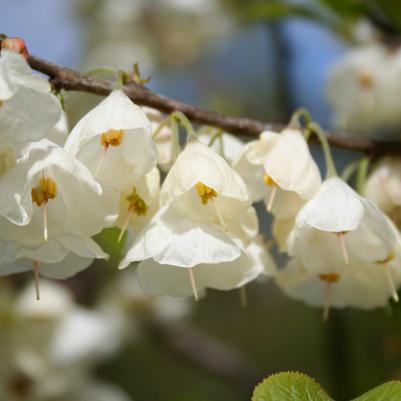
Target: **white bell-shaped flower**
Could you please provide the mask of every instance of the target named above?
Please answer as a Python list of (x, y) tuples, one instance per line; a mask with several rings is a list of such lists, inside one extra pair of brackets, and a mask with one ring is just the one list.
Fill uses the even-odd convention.
[(269, 131), (262, 132), (259, 140), (249, 143), (234, 163), (234, 168), (242, 177), (247, 184), (254, 202), (265, 199), (268, 211), (281, 218), (287, 218), (295, 215), (304, 203), (316, 193), (321, 183), (321, 178), (319, 170), (311, 155), (307, 144), (300, 131), (287, 128), (280, 134)]
[[(160, 167), (162, 171), (167, 172), (170, 168), (172, 164), (173, 160), (173, 135), (170, 126), (166, 125), (161, 128), (158, 132), (156, 136), (153, 138), (157, 149), (158, 154), (158, 158), (157, 162)], [(155, 109), (148, 107), (142, 107), (151, 123), (152, 129), (152, 135), (159, 129), (160, 124), (166, 117), (159, 111)]]
[(245, 241), (257, 234), (258, 224), (256, 214), (252, 206), (246, 185), (239, 175), (230, 167), (224, 159), (207, 146), (199, 142), (190, 142), (179, 156), (169, 172), (163, 184), (161, 192), (161, 205), (171, 205), (182, 214), (195, 221), (218, 224), (225, 230)]
[(94, 259), (105, 259), (109, 256), (104, 253), (97, 243), (88, 237), (62, 236), (56, 239), (51, 240), (38, 247), (24, 247), (14, 241), (0, 241), (0, 249), (2, 252), (0, 259), (0, 275), (3, 276), (37, 269), (37, 273), (50, 278), (59, 279), (64, 279), (72, 276), (85, 269), (92, 263)]
[(193, 283), (188, 276), (188, 269), (174, 265), (161, 264), (152, 259), (147, 259), (139, 264), (137, 270), (138, 279), (144, 291), (150, 295), (169, 295), (179, 297), (187, 297), (192, 295), (195, 285), (198, 296), (204, 294), (207, 288), (212, 288), (220, 290), (230, 290), (242, 287), (255, 279), (261, 274), (274, 275), (276, 270), (274, 261), (260, 241), (255, 239), (241, 253), (239, 257), (232, 261), (217, 263), (203, 263), (196, 265), (193, 269)]
[(85, 166), (76, 160), (63, 149), (47, 140), (40, 141), (30, 144), (24, 156), (20, 159), (15, 167), (2, 176), (0, 183), (0, 215), (5, 218), (0, 220), (0, 239), (14, 241), (29, 247), (39, 246), (45, 241), (64, 235), (91, 236), (99, 232), (105, 227), (111, 225), (117, 217), (118, 194), (107, 188), (102, 189)]
[(57, 122), (60, 118), (61, 112), (61, 106), (59, 100), (51, 92), (50, 85), (46, 79), (33, 73), (25, 59), (21, 55), (3, 48), (0, 57), (0, 131), (1, 133), (0, 144), (4, 144), (19, 145), (43, 138)]
[(366, 197), (376, 203), (382, 211), (388, 215), (399, 228), (401, 227), (401, 159), (396, 157), (386, 157), (381, 159), (373, 171), (369, 176), (366, 183), (364, 194)]
[(241, 253), (241, 246), (220, 227), (213, 224), (194, 221), (180, 213), (170, 206), (163, 206), (135, 239), (133, 244), (120, 264), (119, 268), (126, 268), (130, 263), (152, 258), (159, 263), (182, 267), (192, 267), (202, 263), (219, 263), (233, 260), (239, 257)]
[[(245, 143), (237, 137), (228, 133), (223, 132), (219, 138), (215, 138), (211, 147), (215, 152), (223, 156), (231, 164), (239, 155), (245, 147)], [(213, 130), (208, 132), (201, 132), (199, 136), (199, 141), (208, 146), (213, 137)]]
[[(369, 309), (386, 306), (391, 296), (397, 297), (394, 288), (400, 286), (401, 282), (400, 255), (390, 262), (385, 271), (382, 264), (378, 263), (359, 262), (351, 268), (338, 272), (318, 273), (310, 271), (304, 267), (298, 258), (291, 259), (285, 268), (277, 273), (276, 282), (285, 293), (292, 298), (304, 301), (307, 305), (322, 307), (324, 321), (328, 318), (330, 307), (336, 308), (353, 307), (363, 309)], [(395, 287), (389, 286), (389, 282), (393, 283)]]
[(355, 133), (365, 134), (380, 131), (393, 130), (401, 126), (401, 99), (400, 95), (401, 85), (399, 78), (401, 71), (401, 53), (397, 50), (391, 49), (382, 44), (374, 43), (374, 44), (352, 50), (332, 68), (327, 85), (327, 97), (334, 110), (334, 121), (337, 127)]
[(62, 147), (64, 146), (68, 136), (69, 132), (69, 128), (67, 114), (63, 111), (59, 120), (56, 124), (50, 131), (47, 135), (47, 139), (53, 142)]
[(142, 229), (159, 209), (160, 201), (160, 174), (158, 168), (156, 167), (145, 175), (139, 178), (134, 178), (129, 188), (128, 188), (120, 193), (119, 216), (115, 223), (121, 230), (119, 239), (121, 239), (128, 227), (138, 232)]
[(294, 228), (288, 239), (288, 251), (291, 256), (297, 257), (306, 270), (318, 273), (342, 272), (350, 264), (350, 268), (361, 261), (374, 262), (385, 260), (391, 255), (397, 242), (396, 236), (392, 227), (388, 220), (374, 203), (361, 197), (350, 187), (338, 177), (333, 177), (326, 180), (321, 186), (318, 192), (300, 211), (297, 215)]
[(152, 138), (152, 130), (151, 125), (144, 111), (127, 97), (122, 90), (115, 90), (98, 105), (83, 117), (74, 128), (69, 136), (64, 148), (80, 161), (85, 164), (98, 180), (115, 188), (120, 191), (128, 188), (132, 176), (140, 177), (148, 172), (157, 164), (157, 150)]

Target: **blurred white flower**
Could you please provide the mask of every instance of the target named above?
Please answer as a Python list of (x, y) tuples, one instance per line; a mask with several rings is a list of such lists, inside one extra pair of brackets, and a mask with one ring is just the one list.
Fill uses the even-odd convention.
[(0, 302), (0, 322), (1, 326), (0, 339), (2, 346), (2, 357), (0, 361), (0, 398), (9, 401), (69, 401), (73, 400), (98, 401), (129, 401), (130, 399), (124, 392), (116, 387), (94, 379), (92, 372), (95, 363), (115, 349), (121, 339), (119, 331), (115, 331), (110, 317), (95, 310), (88, 310), (77, 306), (68, 290), (57, 284), (44, 280), (42, 284), (42, 301), (32, 302), (31, 297), (34, 290), (32, 286), (28, 286), (18, 297), (13, 297), (11, 292), (7, 293), (9, 303)]
[(373, 136), (375, 134), (393, 130), (401, 127), (401, 51), (388, 48), (384, 45), (375, 43), (373, 44), (352, 50), (331, 69), (327, 85), (327, 97), (334, 110), (334, 121), (337, 127), (354, 133)]
[(151, 125), (144, 111), (133, 103), (121, 90), (115, 90), (98, 105), (83, 117), (74, 128), (69, 136), (64, 148), (89, 168), (92, 173), (100, 182), (108, 185), (120, 191), (126, 189), (130, 184), (133, 178), (138, 178), (150, 171), (157, 163), (157, 150), (152, 138), (152, 130)]
[(401, 283), (400, 254), (397, 258), (389, 262), (386, 271), (381, 264), (359, 261), (350, 268), (340, 272), (320, 273), (312, 272), (304, 267), (299, 259), (295, 258), (290, 260), (285, 268), (277, 273), (276, 282), (285, 293), (292, 298), (301, 300), (310, 305), (324, 308), (323, 315), (324, 319), (328, 319), (329, 307), (337, 308), (352, 307), (363, 309), (369, 309), (386, 306), (390, 297), (394, 296), (393, 291), (388, 284), (388, 274), (392, 275), (390, 280), (398, 288)]
[(50, 92), (50, 86), (47, 80), (39, 75), (33, 74), (26, 60), (20, 55), (12, 51), (6, 49), (2, 49), (0, 57), (0, 129), (1, 133), (0, 146), (8, 145), (19, 145), (43, 138), (59, 120), (61, 113), (60, 101)]
[(369, 176), (366, 183), (364, 194), (366, 197), (376, 203), (382, 211), (388, 215), (399, 228), (401, 227), (401, 159), (389, 156), (380, 160), (377, 165)]

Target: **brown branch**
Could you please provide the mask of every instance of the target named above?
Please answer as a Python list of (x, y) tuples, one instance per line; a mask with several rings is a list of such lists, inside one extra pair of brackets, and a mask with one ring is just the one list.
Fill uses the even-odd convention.
[[(126, 94), (137, 104), (154, 108), (162, 112), (169, 113), (176, 111), (183, 112), (192, 122), (217, 127), (233, 134), (256, 138), (263, 130), (270, 129), (278, 131), (284, 128), (284, 124), (273, 124), (251, 119), (231, 116), (197, 107), (162, 96), (135, 82), (130, 82), (123, 87)], [(70, 91), (81, 91), (106, 96), (113, 90), (114, 86), (112, 82), (106, 80), (85, 76), (76, 71), (58, 65), (34, 56), (29, 56), (28, 60), (32, 68), (48, 76), (55, 88)], [(351, 138), (347, 136), (336, 134), (328, 134), (328, 139), (331, 145), (339, 148), (376, 154), (389, 153), (401, 153), (401, 142), (386, 142), (376, 141), (364, 138)]]

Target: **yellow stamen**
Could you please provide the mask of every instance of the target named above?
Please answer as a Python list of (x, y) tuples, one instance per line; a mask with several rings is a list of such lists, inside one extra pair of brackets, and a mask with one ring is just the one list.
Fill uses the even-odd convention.
[(124, 222), (118, 238), (119, 243), (121, 241), (130, 221), (131, 217), (135, 214), (139, 216), (144, 216), (147, 212), (149, 207), (145, 202), (139, 195), (134, 185), (131, 194), (126, 197), (128, 204), (128, 214)]
[(189, 277), (190, 281), (193, 292), (194, 297), (195, 301), (198, 301), (199, 299), (197, 290), (196, 285), (193, 269), (190, 267), (189, 269), (188, 267)]
[(120, 145), (122, 141), (124, 134), (124, 130), (116, 130), (110, 129), (110, 130), (106, 132), (101, 134), (100, 139), (101, 145), (105, 147), (112, 146), (116, 147)]
[(201, 182), (198, 182), (195, 186), (199, 196), (200, 197), (203, 204), (206, 205), (210, 199), (211, 201), (213, 197), (217, 197), (217, 192), (212, 188), (207, 186)]
[(145, 202), (139, 195), (135, 187), (133, 187), (131, 194), (126, 197), (127, 202), (129, 203), (128, 210), (131, 211), (139, 216), (141, 216), (146, 215), (146, 214), (148, 210), (148, 206)]
[(369, 89), (373, 87), (375, 81), (374, 78), (373, 74), (371, 72), (364, 70), (366, 71), (361, 71), (358, 76), (358, 83), (361, 88), (365, 89)]
[(340, 278), (340, 274), (336, 273), (328, 273), (324, 274), (320, 274), (319, 276), (320, 280), (324, 281), (325, 282), (324, 303), (323, 311), (323, 315), (322, 317), (323, 321), (327, 321), (329, 317), (331, 302), (331, 290), (332, 284), (337, 282)]
[(344, 259), (346, 265), (349, 265), (349, 258), (345, 241), (345, 236), (346, 232), (339, 232), (337, 233), (336, 233), (339, 239), (340, 243), (340, 247), (341, 247)]
[(376, 261), (376, 263), (383, 266), (385, 273), (388, 286), (391, 294), (394, 301), (398, 303), (399, 299), (394, 283), (388, 264), (390, 262), (395, 258), (395, 254), (391, 251), (388, 256), (384, 259), (382, 260)]
[(43, 237), (45, 242), (49, 241), (48, 240), (48, 225), (47, 204), (50, 199), (55, 199), (57, 195), (57, 186), (55, 182), (52, 178), (45, 178), (42, 172), (42, 177), (41, 177), (37, 186), (32, 188), (31, 191), (32, 202), (37, 204), (38, 208), (39, 207), (43, 206)]
[(263, 179), (264, 183), (269, 186), (277, 186), (276, 182), (267, 174), (264, 174)]
[(55, 199), (57, 195), (57, 187), (55, 181), (51, 178), (46, 178), (42, 177), (39, 181), (39, 185), (32, 188), (31, 193), (32, 201), (40, 207), (42, 204), (46, 204), (50, 199)]
[(267, 211), (270, 212), (272, 208), (277, 192), (278, 186), (276, 182), (267, 174), (264, 174), (263, 179), (264, 183), (268, 186), (272, 187), (272, 190), (269, 199), (267, 207)]

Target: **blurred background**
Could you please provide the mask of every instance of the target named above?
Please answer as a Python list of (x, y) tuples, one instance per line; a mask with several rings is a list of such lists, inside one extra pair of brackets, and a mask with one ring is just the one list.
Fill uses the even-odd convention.
[[(30, 275), (3, 279), (0, 303), (0, 385), (4, 400), (77, 400), (84, 401), (115, 400), (202, 401), (217, 400), (244, 401), (250, 399), (253, 387), (265, 376), (280, 371), (297, 370), (311, 375), (338, 400), (349, 399), (387, 380), (401, 377), (401, 311), (398, 304), (387, 309), (365, 312), (354, 310), (333, 311), (328, 323), (322, 323), (320, 311), (288, 299), (269, 281), (248, 285), (248, 306), (241, 307), (239, 293), (209, 291), (207, 297), (199, 302), (166, 298), (150, 299), (143, 295), (132, 274), (116, 270), (122, 250), (116, 246), (117, 232), (108, 229), (96, 239), (111, 256), (109, 262), (98, 262), (75, 278), (59, 283), (43, 283), (41, 307), (27, 301), (32, 292)], [(357, 47), (384, 44), (397, 51), (401, 36), (401, 5), (394, 1), (332, 0), (298, 1), (221, 0), (1, 0), (0, 30), (9, 36), (22, 36), (32, 54), (84, 72), (102, 66), (131, 68), (138, 61), (143, 77), (152, 76), (148, 86), (159, 93), (197, 105), (232, 114), (274, 122), (287, 122), (295, 108), (306, 107), (320, 124), (332, 130), (348, 128), (335, 114), (336, 100), (327, 95), (331, 69)], [(67, 96), (67, 112), (71, 126), (100, 100), (93, 95), (73, 93)], [(351, 152), (336, 152), (340, 168), (357, 155)], [(270, 239), (270, 221), (260, 212), (261, 230)], [(376, 136), (361, 124), (361, 134)], [(393, 137), (401, 122), (397, 122), (390, 127)]]

